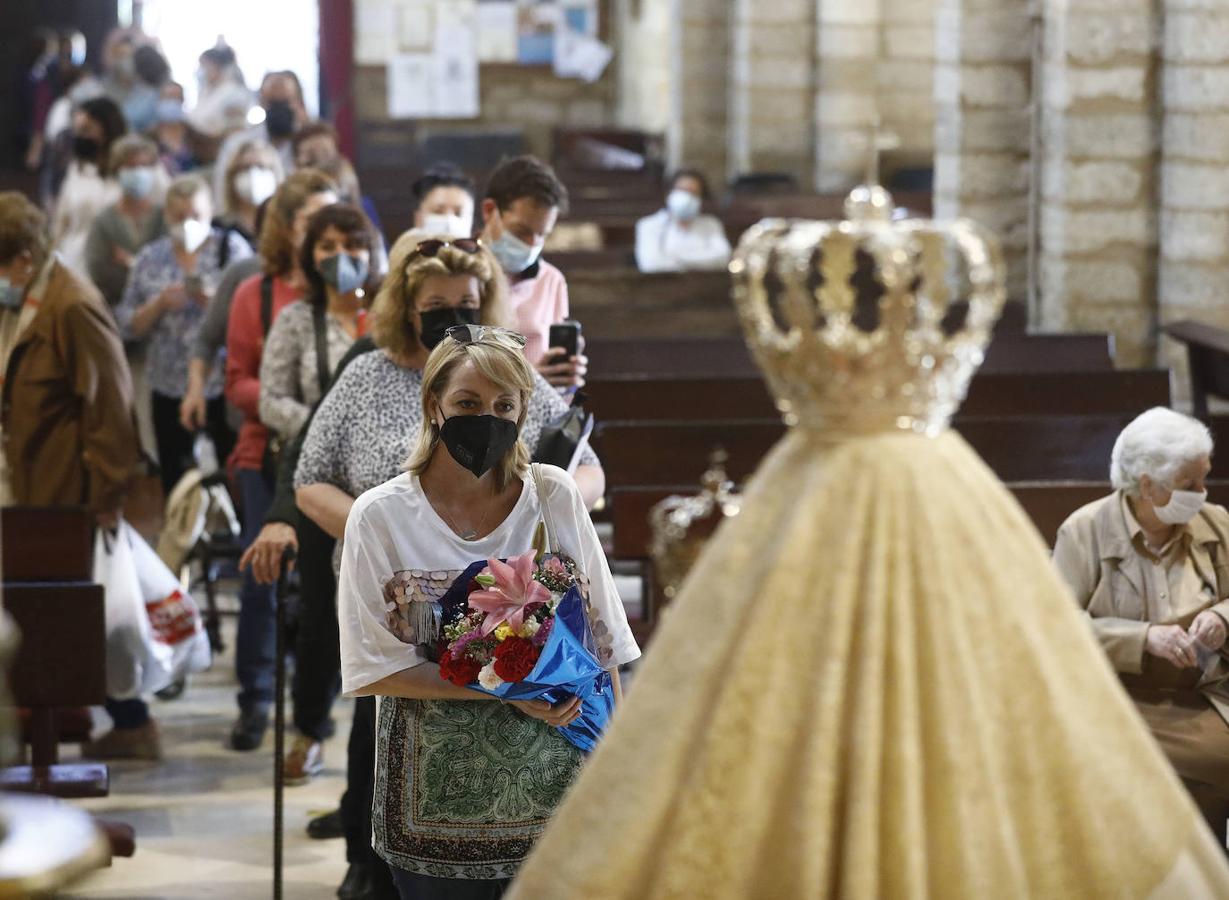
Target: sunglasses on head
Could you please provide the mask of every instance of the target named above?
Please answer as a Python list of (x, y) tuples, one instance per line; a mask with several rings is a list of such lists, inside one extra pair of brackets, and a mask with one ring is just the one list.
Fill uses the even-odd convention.
[(475, 343), (494, 338), (504, 338), (522, 349), (526, 344), (526, 337), (520, 333), (503, 327), (469, 324), (452, 325), (444, 334), (456, 343), (462, 345)]
[(443, 248), (451, 246), (468, 254), (476, 254), (482, 246), (481, 241), (477, 238), (462, 238), (449, 240), (430, 239), (419, 242), (411, 258), (420, 256), (427, 257), (436, 257)]

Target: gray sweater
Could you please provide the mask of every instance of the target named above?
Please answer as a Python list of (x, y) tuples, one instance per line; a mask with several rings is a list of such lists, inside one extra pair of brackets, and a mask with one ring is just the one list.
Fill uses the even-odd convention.
[(263, 261), (257, 254), (234, 261), (225, 269), (207, 309), (192, 352), (192, 358), (210, 362), (216, 358), (218, 351), (226, 345), (228, 323), (233, 296), (240, 283), (261, 271)]
[(141, 248), (166, 233), (161, 208), (156, 206), (144, 217), (135, 223), (122, 214), (115, 204), (104, 209), (94, 220), (90, 228), (85, 245), (85, 256), (89, 276), (112, 308), (121, 301), (130, 269), (115, 259), (115, 250), (120, 247), (134, 257)]

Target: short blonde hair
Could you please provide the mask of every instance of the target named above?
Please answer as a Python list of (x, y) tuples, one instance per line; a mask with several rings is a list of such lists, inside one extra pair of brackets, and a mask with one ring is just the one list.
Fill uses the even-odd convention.
[(132, 157), (142, 154), (150, 156), (158, 168), (159, 155), (158, 146), (151, 140), (143, 135), (130, 133), (116, 140), (112, 145), (109, 156), (109, 169), (114, 172), (126, 165)]
[(190, 202), (202, 193), (207, 197), (212, 205), (212, 193), (208, 184), (203, 178), (195, 174), (184, 174), (173, 179), (167, 188), (166, 195), (167, 200), (176, 199)]
[[(437, 237), (412, 228), (398, 238), (389, 252), (389, 270), (373, 302), (371, 313), (371, 331), (376, 344), (397, 356), (414, 351), (419, 338), (410, 316), (417, 294), (425, 280), (433, 276), (471, 275), (479, 281), (479, 316), (481, 324), (512, 327), (506, 284), (501, 268), (491, 252), (484, 246), (476, 253), (468, 253), (451, 246), (441, 248), (435, 256), (415, 256), (419, 242)], [(438, 236), (438, 240), (449, 241), (448, 236)]]
[[(418, 442), (406, 464), (406, 470), (419, 477), (428, 467), (439, 443), (440, 430), (429, 413), (429, 399), (433, 398), (438, 406), (455, 370), (467, 361), (471, 361), (480, 373), (500, 389), (517, 394), (522, 402), (517, 423), (518, 431), (524, 426), (535, 385), (534, 373), (524, 356), (522, 347), (497, 335), (488, 335), (480, 341), (460, 344), (446, 337), (432, 352), (424, 368), (421, 395), (423, 415)], [(497, 490), (503, 490), (513, 479), (527, 475), (531, 455), (523, 440), (518, 437), (514, 446), (494, 468)]]
[(50, 246), (46, 218), (42, 211), (23, 194), (16, 191), (0, 192), (0, 265), (7, 265), (23, 252), (30, 252), (35, 269), (40, 267), (45, 260)]
[(273, 171), (276, 181), (280, 185), (285, 177), (283, 166), (280, 157), (275, 149), (263, 140), (253, 139), (242, 143), (231, 157), (224, 174), (220, 213), (227, 216), (243, 205), (234, 187), (234, 177), (241, 169), (250, 167), (252, 163), (240, 164), (244, 157), (251, 152), (257, 153), (260, 158), (259, 164)]

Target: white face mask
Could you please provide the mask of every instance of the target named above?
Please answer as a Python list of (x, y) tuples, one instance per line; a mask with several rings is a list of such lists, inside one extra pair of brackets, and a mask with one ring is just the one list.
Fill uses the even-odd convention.
[(1206, 491), (1173, 491), (1169, 502), (1164, 506), (1154, 506), (1154, 511), (1161, 522), (1171, 525), (1183, 525), (1188, 523), (1199, 513), (1206, 501), (1208, 495)]
[(276, 174), (268, 167), (254, 166), (241, 171), (236, 174), (234, 184), (236, 193), (243, 199), (257, 206), (273, 195), (277, 188), (277, 181)]
[(193, 253), (207, 241), (211, 232), (210, 224), (199, 219), (190, 218), (177, 225), (172, 226), (167, 230), (173, 241), (180, 246), (188, 253)]
[(690, 221), (695, 219), (700, 213), (702, 205), (702, 199), (689, 191), (679, 189), (675, 189), (668, 194), (666, 202), (667, 209), (674, 218), (683, 221)]
[(452, 214), (440, 214), (424, 213), (422, 229), (427, 234), (463, 238), (471, 237), (471, 222), (461, 216)]

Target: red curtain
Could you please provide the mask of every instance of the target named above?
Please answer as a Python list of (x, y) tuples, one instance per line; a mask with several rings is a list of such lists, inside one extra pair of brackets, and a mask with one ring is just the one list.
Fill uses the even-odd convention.
[(342, 152), (352, 160), (356, 160), (355, 121), (353, 94), (354, 49), (353, 26), (353, 12), (354, 0), (319, 0), (319, 52), (321, 79), (321, 112), (331, 120), (338, 132)]

